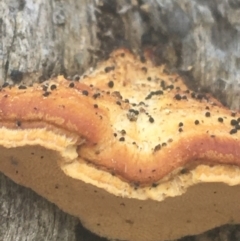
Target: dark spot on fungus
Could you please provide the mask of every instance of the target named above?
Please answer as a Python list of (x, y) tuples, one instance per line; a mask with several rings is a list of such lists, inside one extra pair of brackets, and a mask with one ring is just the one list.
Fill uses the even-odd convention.
[(205, 115), (206, 117), (210, 117), (211, 116), (210, 112), (206, 112)]
[(234, 127), (238, 130), (240, 130), (240, 125), (238, 124)]
[(115, 67), (114, 66), (110, 66), (105, 68), (105, 72), (107, 73), (115, 69)]
[(52, 91), (58, 87), (54, 84), (50, 86), (50, 88)]
[(74, 87), (74, 83), (72, 81), (69, 85), (70, 88), (73, 88)]
[(150, 92), (149, 96), (148, 94), (146, 98), (145, 96), (145, 100), (151, 99), (152, 96)]
[(131, 121), (137, 121), (137, 116), (133, 113), (132, 112), (128, 112), (127, 114), (127, 118)]
[(171, 89), (170, 90), (174, 89), (174, 85), (169, 85), (165, 88), (167, 89)]
[(50, 95), (52, 93), (48, 91), (47, 90), (44, 94), (43, 92), (43, 96), (46, 97)]
[(181, 88), (180, 87), (176, 87), (176, 90), (179, 91), (180, 91)]
[(181, 97), (183, 98), (181, 99), (187, 100), (187, 96), (185, 95)]
[(183, 125), (183, 123), (181, 122), (177, 125), (180, 127), (184, 126)]
[(237, 132), (237, 128), (236, 130), (235, 128), (231, 130), (230, 132), (231, 136), (232, 134), (236, 134)]
[(154, 92), (151, 92), (152, 95), (162, 95), (164, 92), (162, 90), (158, 90)]
[(114, 82), (113, 81), (109, 81), (108, 83), (108, 87), (111, 88), (115, 87), (114, 86)]
[[(74, 77), (74, 81), (79, 81), (80, 80), (80, 76), (79, 75), (75, 75)], [(83, 78), (86, 78), (88, 76), (84, 75)]]
[(163, 79), (160, 84), (160, 85), (162, 88), (163, 89), (167, 88), (166, 87), (165, 82)]
[(123, 98), (119, 91), (114, 91), (113, 93), (112, 91), (112, 96), (114, 96), (120, 99), (122, 99)]
[(198, 119), (197, 121), (196, 119), (194, 123), (196, 124), (194, 125), (196, 125), (200, 124), (199, 123)]
[(151, 123), (155, 122), (154, 121), (154, 120), (151, 116), (149, 119), (150, 124)]
[(238, 121), (234, 119), (233, 118), (230, 122), (231, 125), (234, 126), (238, 124)]
[(183, 129), (181, 128), (180, 127), (178, 131), (180, 132), (183, 132)]
[(185, 174), (189, 171), (185, 168), (183, 168), (180, 172), (180, 174)]
[(42, 89), (43, 91), (47, 91), (48, 87), (47, 85), (42, 85)]
[(161, 144), (159, 144), (154, 147), (154, 152), (159, 151), (161, 148)]
[(122, 137), (118, 139), (120, 140), (118, 141), (124, 142), (126, 140), (124, 139), (126, 138)]
[(100, 93), (95, 93), (93, 96), (94, 99), (98, 99), (96, 98), (100, 97)]
[(125, 220), (125, 222), (131, 225), (135, 223), (131, 220)]
[(23, 85), (21, 85), (17, 88), (20, 89), (27, 89), (27, 87)]
[(129, 108), (129, 112), (133, 112), (136, 116), (137, 114), (138, 116), (139, 112), (138, 110), (130, 109)]
[(126, 131), (125, 130), (121, 130), (121, 134), (124, 135), (126, 134)]
[(197, 97), (196, 96), (196, 95), (193, 91), (191, 94), (192, 99), (193, 98)]
[(173, 97), (177, 100), (181, 100), (183, 98), (179, 95), (181, 94), (177, 94)]
[(98, 105), (96, 104), (94, 104), (94, 108), (98, 108)]
[(20, 127), (21, 125), (21, 121), (17, 120), (16, 123), (17, 127)]
[(83, 95), (88, 96), (88, 91), (87, 90), (83, 90), (82, 93)]
[(223, 122), (223, 118), (221, 117), (219, 117), (218, 120), (218, 122), (222, 123)]

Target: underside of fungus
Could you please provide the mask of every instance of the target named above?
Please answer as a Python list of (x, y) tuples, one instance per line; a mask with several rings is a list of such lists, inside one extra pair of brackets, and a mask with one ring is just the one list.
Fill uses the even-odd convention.
[[(154, 66), (148, 58), (144, 63), (126, 50), (116, 50), (108, 60), (100, 64), (94, 71), (86, 73), (79, 81), (68, 81), (63, 76), (32, 86), (9, 86), (5, 83), (0, 92), (0, 170), (16, 182), (28, 187), (55, 203), (65, 211), (80, 218), (85, 226), (100, 235), (121, 240), (144, 241), (171, 239), (190, 234), (194, 234), (228, 222), (240, 222), (240, 208), (237, 201), (240, 197), (240, 114), (226, 108), (208, 94), (195, 93), (187, 87), (179, 75), (167, 73), (164, 66)], [(205, 223), (207, 213), (211, 213), (209, 222)], [(222, 190), (232, 196), (228, 200)], [(145, 226), (138, 220), (148, 220)], [(174, 231), (169, 230), (169, 224), (174, 225)], [(131, 234), (127, 231), (131, 225)], [(216, 209), (224, 215), (217, 214)], [(231, 207), (226, 208), (228, 202)], [(115, 229), (111, 223), (116, 224)]]

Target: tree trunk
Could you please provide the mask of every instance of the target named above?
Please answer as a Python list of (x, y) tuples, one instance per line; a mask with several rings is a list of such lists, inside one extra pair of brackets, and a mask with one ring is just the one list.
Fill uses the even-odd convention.
[[(127, 47), (136, 53), (142, 55), (144, 49), (150, 49), (153, 53), (152, 57), (156, 64), (166, 63), (170, 70), (179, 72), (184, 75), (188, 84), (195, 90), (211, 92), (227, 106), (233, 109), (239, 110), (240, 92), (239, 84), (240, 70), (240, 0), (234, 0), (138, 0), (119, 0), (113, 1), (97, 0), (0, 0), (0, 85), (5, 82), (14, 83), (22, 82), (29, 84), (43, 81), (57, 75), (62, 74), (69, 79), (73, 79), (84, 73), (86, 69), (96, 66), (97, 62), (107, 57), (112, 50), (119, 47)], [(84, 230), (75, 218), (63, 213), (56, 207), (26, 188), (19, 187), (1, 174), (0, 193), (0, 234), (1, 240), (94, 240), (102, 240)], [(240, 240), (239, 226), (227, 226), (189, 240), (203, 240), (210, 235), (226, 236), (224, 240)]]

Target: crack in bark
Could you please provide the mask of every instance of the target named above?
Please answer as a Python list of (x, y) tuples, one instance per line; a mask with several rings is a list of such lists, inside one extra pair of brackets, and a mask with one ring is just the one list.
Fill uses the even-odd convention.
[[(10, 47), (7, 50), (7, 56), (5, 64), (3, 70), (4, 68), (4, 74), (3, 78), (4, 82), (6, 82), (8, 74), (9, 67), (10, 57), (11, 51), (13, 47), (16, 37), (17, 29), (16, 18), (16, 14), (14, 17), (13, 35)], [(4, 64), (4, 61), (3, 62)]]

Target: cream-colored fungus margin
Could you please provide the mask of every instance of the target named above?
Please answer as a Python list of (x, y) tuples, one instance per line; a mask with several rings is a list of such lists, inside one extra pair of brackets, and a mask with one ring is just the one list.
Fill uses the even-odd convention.
[(61, 167), (65, 174), (74, 178), (104, 189), (109, 192), (117, 196), (131, 198), (135, 198), (140, 200), (153, 199), (151, 200), (162, 201), (168, 197), (172, 197), (181, 195), (186, 192), (189, 187), (199, 183), (214, 183), (218, 182), (225, 183), (231, 186), (238, 185), (240, 184), (240, 168), (236, 166), (224, 165), (216, 165), (213, 167), (206, 165), (199, 165), (185, 174), (180, 174), (180, 169), (175, 171), (164, 178), (160, 183), (151, 185), (152, 186), (138, 187), (123, 181), (116, 176), (114, 176), (107, 172), (96, 168), (82, 161), (77, 160), (72, 163), (62, 165)]
[(10, 129), (3, 127), (0, 130), (0, 146), (3, 146), (7, 148), (12, 148), (30, 145), (31, 146), (38, 145), (46, 148), (52, 150), (59, 152), (62, 157), (65, 158), (66, 162), (70, 162), (76, 159), (78, 155), (76, 150), (77, 148), (77, 143), (78, 137), (73, 134), (71, 136), (63, 135), (57, 135), (52, 131), (50, 131), (45, 128), (27, 129), (28, 130), (16, 129)]
[(38, 145), (58, 152), (63, 158), (65, 162), (59, 162), (58, 164), (64, 173), (71, 178), (77, 179), (103, 189), (117, 196), (137, 199), (142, 200), (150, 199), (158, 201), (162, 201), (168, 197), (172, 197), (181, 195), (186, 192), (187, 188), (199, 183), (221, 182), (232, 186), (240, 184), (240, 168), (232, 165), (216, 165), (212, 167), (210, 166), (201, 164), (190, 170), (185, 173), (181, 173), (181, 171), (184, 167), (174, 171), (168, 175), (158, 183), (143, 187), (130, 184), (106, 171), (97, 168), (78, 157), (77, 151), (78, 137), (73, 134), (69, 135), (60, 134), (56, 135), (53, 131), (48, 130), (45, 128), (40, 129), (15, 130), (2, 127), (0, 130), (0, 145), (9, 148), (19, 147), (29, 145), (29, 146)]

